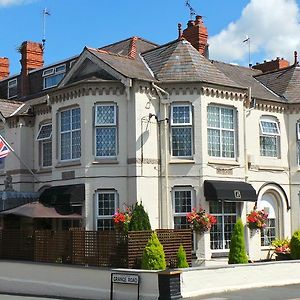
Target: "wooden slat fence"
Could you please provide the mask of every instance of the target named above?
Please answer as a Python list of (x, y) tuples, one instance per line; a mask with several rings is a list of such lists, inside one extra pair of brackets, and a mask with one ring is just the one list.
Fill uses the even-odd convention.
[[(31, 234), (18, 230), (4, 230), (0, 231), (0, 258), (26, 260), (32, 260), (40, 262), (57, 263), (69, 263), (79, 265), (84, 265), (110, 267), (120, 267), (129, 268), (140, 267), (141, 260), (143, 251), (151, 235), (152, 231), (145, 231), (129, 232), (128, 235), (124, 233), (116, 231), (86, 231), (82, 230), (58, 231), (41, 230), (35, 231)], [(171, 267), (176, 267), (176, 254), (180, 245), (182, 243), (187, 254), (188, 263), (191, 265), (192, 252), (191, 241), (191, 231), (187, 229), (179, 230), (173, 230), (161, 229), (156, 231), (159, 239), (164, 248), (167, 264)]]

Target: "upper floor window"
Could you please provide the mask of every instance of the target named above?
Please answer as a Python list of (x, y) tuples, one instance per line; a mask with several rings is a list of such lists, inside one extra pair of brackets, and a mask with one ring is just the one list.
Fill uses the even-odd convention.
[(299, 166), (300, 164), (300, 121), (298, 121), (296, 125), (296, 132), (297, 148), (297, 160)]
[(13, 79), (8, 81), (8, 99), (12, 98), (17, 96), (17, 78)]
[(52, 125), (53, 124), (49, 123), (48, 124), (44, 124), (40, 127), (36, 140), (39, 141), (40, 147), (40, 151), (39, 149), (40, 155), (40, 162), (42, 167), (47, 167), (52, 165)]
[(193, 144), (192, 131), (193, 122), (192, 117), (192, 109), (191, 105), (171, 105), (171, 145), (172, 156), (177, 157), (191, 157), (192, 155)]
[(114, 230), (113, 216), (116, 211), (117, 205), (117, 192), (114, 190), (101, 190), (96, 193), (96, 217), (97, 225), (96, 223), (97, 230)]
[(232, 158), (236, 158), (236, 128), (236, 114), (233, 108), (209, 105), (207, 110), (208, 150), (208, 154), (213, 157)]
[(43, 73), (43, 88), (45, 89), (53, 87), (59, 85), (57, 84), (61, 81), (65, 74), (66, 70), (66, 64), (44, 70)]
[(280, 134), (279, 125), (275, 118), (269, 117), (263, 117), (260, 121), (260, 155), (262, 156), (275, 157), (279, 157), (280, 155)]
[(115, 157), (117, 154), (117, 108), (115, 104), (103, 104), (101, 105), (96, 105), (95, 110), (95, 153), (97, 157)]
[(60, 156), (61, 160), (69, 160), (76, 159), (80, 158), (81, 154), (81, 121), (80, 108), (74, 108), (66, 110), (60, 112)]

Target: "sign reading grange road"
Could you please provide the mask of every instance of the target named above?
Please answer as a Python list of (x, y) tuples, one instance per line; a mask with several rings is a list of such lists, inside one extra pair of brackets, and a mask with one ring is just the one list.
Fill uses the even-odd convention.
[(138, 285), (139, 283), (139, 276), (134, 274), (127, 274), (117, 273), (113, 273), (112, 276), (112, 281), (113, 283), (130, 284)]

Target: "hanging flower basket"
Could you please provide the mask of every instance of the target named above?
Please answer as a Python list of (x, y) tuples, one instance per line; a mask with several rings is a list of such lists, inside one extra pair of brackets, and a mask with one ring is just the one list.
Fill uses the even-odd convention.
[(257, 210), (253, 209), (247, 216), (247, 225), (249, 229), (255, 230), (259, 229), (260, 230), (266, 227), (267, 225), (268, 214), (263, 210)]
[(189, 223), (190, 223), (192, 229), (197, 232), (202, 233), (209, 231), (213, 225), (217, 223), (217, 221), (216, 217), (210, 214), (205, 212), (204, 208), (199, 208), (198, 212), (194, 207), (191, 212), (186, 215), (187, 221)]

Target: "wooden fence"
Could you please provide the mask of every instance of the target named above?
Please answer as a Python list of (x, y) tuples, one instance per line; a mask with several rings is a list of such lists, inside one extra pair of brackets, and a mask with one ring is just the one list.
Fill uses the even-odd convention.
[[(152, 232), (153, 231), (144, 231), (130, 232), (126, 234), (115, 231), (86, 231), (82, 230), (58, 231), (40, 230), (30, 233), (18, 230), (4, 230), (0, 231), (0, 258), (4, 259), (27, 260), (40, 262), (61, 263), (107, 267), (139, 268), (143, 251)], [(159, 239), (164, 248), (167, 264), (171, 267), (176, 267), (176, 254), (180, 245), (183, 244), (187, 255), (187, 261), (191, 266), (192, 254), (192, 235), (189, 229), (174, 230), (166, 229), (156, 230)]]

